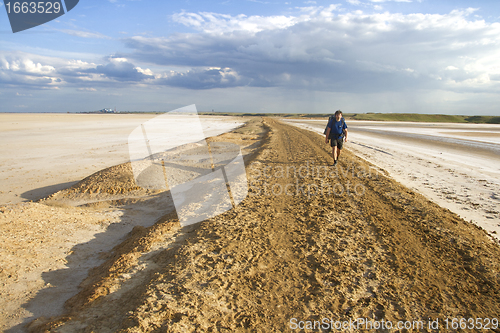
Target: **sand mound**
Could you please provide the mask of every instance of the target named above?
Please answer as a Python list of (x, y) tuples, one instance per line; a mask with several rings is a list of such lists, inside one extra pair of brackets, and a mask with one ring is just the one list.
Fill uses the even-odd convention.
[(67, 189), (59, 191), (45, 199), (39, 201), (54, 205), (61, 204), (76, 206), (92, 203), (115, 200), (132, 197), (141, 197), (152, 193), (136, 185), (130, 163), (122, 164), (107, 168), (91, 175)]
[[(126, 202), (122, 199), (138, 198), (159, 193), (162, 191), (144, 189), (136, 184), (130, 162), (117, 165), (101, 170), (85, 178), (81, 181), (67, 189), (56, 192), (47, 198), (40, 201), (52, 205), (64, 205), (77, 206), (84, 205), (97, 207), (102, 202), (107, 202), (113, 205), (122, 204)], [(262, 140), (266, 132), (261, 121), (257, 119), (252, 119), (242, 126), (231, 132), (214, 137), (207, 138), (207, 142), (231, 142), (239, 145), (242, 150), (245, 162), (251, 161), (255, 156), (262, 144)]]
[(84, 179), (80, 182), (70, 188), (67, 192), (68, 194), (73, 193), (87, 193), (91, 194), (95, 193), (100, 194), (123, 194), (142, 189), (136, 185), (131, 168), (130, 163), (125, 163), (102, 170)]

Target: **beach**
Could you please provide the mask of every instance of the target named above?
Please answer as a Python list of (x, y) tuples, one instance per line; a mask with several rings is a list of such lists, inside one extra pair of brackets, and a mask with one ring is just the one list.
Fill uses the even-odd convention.
[[(319, 134), (324, 128), (324, 122), (294, 121), (294, 125), (274, 119), (208, 117), (201, 124), (212, 148), (219, 142), (239, 145), (246, 169), (249, 190), (242, 202), (199, 223), (184, 226), (176, 213), (172, 190), (138, 188), (128, 154), (127, 141), (130, 132), (156, 115), (50, 115), (3, 115), (2, 139), (8, 140), (1, 160), (3, 201), (0, 210), (0, 259), (1, 329), (8, 332), (105, 331), (139, 332), (150, 331), (281, 331), (293, 329), (294, 323), (330, 319), (330, 323), (361, 318), (394, 323), (410, 321), (425, 323), (424, 331), (433, 331), (429, 323), (437, 318), (498, 318), (500, 253), (493, 224), (498, 224), (498, 167), (496, 153), (497, 127), (448, 125), (382, 124), (348, 122), (350, 137), (337, 168), (331, 166), (331, 151)], [(477, 146), (462, 165), (459, 155), (468, 152), (458, 143), (428, 138), (438, 131), (446, 139), (472, 138)], [(491, 146), (486, 148), (473, 132), (480, 132)], [(429, 130), (414, 127), (439, 126)], [(234, 189), (227, 188), (234, 200)]]

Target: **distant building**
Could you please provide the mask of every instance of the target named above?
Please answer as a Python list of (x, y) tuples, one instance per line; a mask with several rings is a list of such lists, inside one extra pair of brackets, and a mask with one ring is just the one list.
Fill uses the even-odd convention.
[(96, 112), (101, 113), (119, 113), (116, 109), (116, 107), (114, 110), (109, 108), (105, 108)]

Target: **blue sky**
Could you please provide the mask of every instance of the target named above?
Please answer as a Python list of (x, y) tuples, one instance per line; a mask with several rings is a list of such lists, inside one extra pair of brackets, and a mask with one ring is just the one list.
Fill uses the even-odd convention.
[(500, 115), (500, 8), (498, 1), (430, 0), (345, 0), (340, 1), (192, 0), (170, 1), (136, 0), (81, 0), (73, 10), (55, 20), (34, 28), (12, 34), (4, 5), (0, 0), (0, 112), (77, 112), (113, 108), (126, 111), (166, 111), (195, 103), (200, 111), (328, 113), (339, 109), (349, 113), (380, 112), (405, 112), (484, 115)]

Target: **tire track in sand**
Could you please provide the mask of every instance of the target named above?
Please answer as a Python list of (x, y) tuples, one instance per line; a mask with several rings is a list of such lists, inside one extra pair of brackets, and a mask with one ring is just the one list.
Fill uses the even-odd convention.
[[(250, 188), (249, 196), (236, 208), (185, 231), (186, 237), (175, 246), (150, 254), (155, 270), (140, 279), (139, 287), (125, 291), (118, 297), (103, 296), (73, 312), (70, 306), (67, 315), (40, 326), (34, 324), (33, 331), (48, 329), (54, 331), (189, 332), (218, 331), (278, 332), (290, 331), (292, 317), (298, 321), (345, 320), (360, 318), (390, 321), (424, 321), (448, 318), (499, 318), (500, 282), (499, 248), (482, 231), (383, 175), (364, 161), (344, 151), (338, 166), (325, 168), (332, 163), (330, 149), (317, 134), (286, 125), (272, 119), (265, 119), (271, 132), (261, 152), (247, 168)], [(157, 236), (152, 228), (140, 241), (146, 243)], [(171, 223), (171, 219), (165, 219), (158, 223)], [(426, 327), (420, 331), (432, 331)]]

